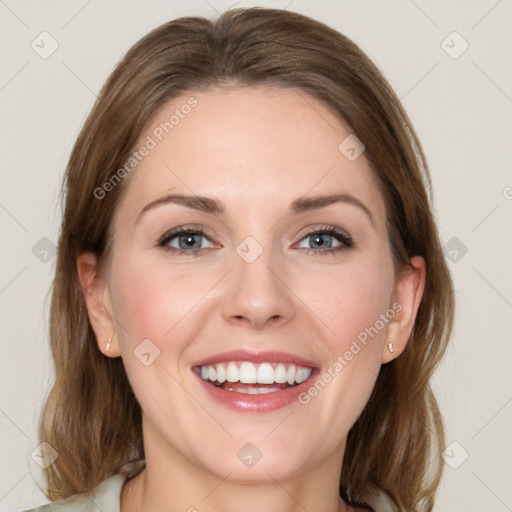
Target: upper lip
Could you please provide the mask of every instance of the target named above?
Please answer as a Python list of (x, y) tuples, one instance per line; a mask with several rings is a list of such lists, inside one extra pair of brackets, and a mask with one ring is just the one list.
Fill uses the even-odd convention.
[(304, 367), (316, 368), (316, 363), (293, 354), (280, 351), (252, 351), (244, 349), (235, 350), (219, 353), (196, 362), (192, 365), (193, 367), (213, 365), (213, 364), (218, 363), (232, 361), (244, 361), (256, 363), (271, 362), (291, 363)]

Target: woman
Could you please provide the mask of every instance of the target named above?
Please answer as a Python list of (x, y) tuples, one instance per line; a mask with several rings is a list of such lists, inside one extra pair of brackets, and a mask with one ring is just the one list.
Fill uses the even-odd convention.
[(103, 88), (71, 154), (65, 182), (66, 199), (51, 306), (51, 341), (57, 379), (42, 414), (40, 438), (57, 458), (46, 468), (47, 495), (54, 503), (38, 510), (281, 511), (431, 511), (442, 468), (443, 426), (429, 380), (445, 350), (452, 326), (453, 290), (429, 204), (430, 179), (425, 159), (411, 124), (387, 82), (363, 52), (345, 36), (305, 16), (281, 10), (254, 8), (230, 10), (214, 22), (201, 18), (181, 18), (158, 27), (131, 48)]

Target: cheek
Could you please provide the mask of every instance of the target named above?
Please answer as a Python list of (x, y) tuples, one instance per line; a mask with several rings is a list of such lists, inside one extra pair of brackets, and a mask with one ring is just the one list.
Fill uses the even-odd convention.
[(119, 258), (112, 267), (112, 303), (117, 325), (117, 333), (124, 365), (135, 393), (144, 410), (153, 420), (162, 425), (168, 424), (168, 410), (186, 410), (186, 395), (178, 382), (183, 380), (177, 365), (190, 340), (194, 337), (197, 326), (192, 320), (195, 311), (194, 307), (211, 286), (212, 282), (205, 282), (205, 276), (185, 269), (170, 268), (168, 263), (145, 257), (140, 253), (134, 257)]
[[(113, 277), (114, 289), (113, 307), (116, 319), (126, 329), (121, 329), (121, 337), (124, 342), (138, 343), (147, 337), (154, 340), (156, 344), (162, 347), (165, 340), (172, 336), (172, 332), (181, 320), (190, 313), (194, 306), (211, 285), (200, 274), (191, 272), (186, 269), (169, 269), (169, 266), (158, 262), (145, 263), (143, 256), (130, 261), (120, 262), (116, 268), (116, 273)], [(180, 340), (174, 339), (173, 345)]]
[[(372, 332), (372, 339), (384, 336), (387, 323), (381, 321), (382, 316), (391, 306), (393, 291), (393, 270), (390, 262), (384, 260), (372, 261), (366, 260), (356, 261), (346, 265), (342, 265), (334, 271), (334, 267), (312, 274), (308, 277), (301, 277), (302, 282), (300, 295), (305, 298), (304, 302), (312, 309), (325, 324), (331, 350), (337, 355), (349, 349), (352, 341), (358, 339), (364, 342), (365, 332), (369, 338), (368, 331)], [(372, 328), (376, 326), (378, 333)]]
[[(347, 431), (357, 419), (369, 398), (381, 365), (382, 348), (389, 320), (395, 315), (392, 306), (393, 282), (394, 276), (391, 263), (384, 260), (370, 262), (366, 259), (340, 268), (335, 272), (331, 269), (318, 281), (319, 274), (315, 275), (315, 286), (312, 278), (303, 281), (310, 293), (305, 302), (313, 306), (314, 311), (327, 327), (322, 331), (326, 334), (317, 347), (326, 351), (324, 365), (315, 385), (310, 388), (307, 395), (303, 396), (303, 403), (311, 405), (314, 416), (320, 419), (327, 425), (337, 425), (340, 431)], [(325, 286), (318, 287), (318, 282), (325, 282)], [(386, 317), (386, 312), (394, 313)]]

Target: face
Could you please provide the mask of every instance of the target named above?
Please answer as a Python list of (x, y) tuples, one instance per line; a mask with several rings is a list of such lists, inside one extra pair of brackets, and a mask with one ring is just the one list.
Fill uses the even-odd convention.
[[(109, 357), (121, 356), (144, 416), (144, 437), (147, 456), (162, 457), (224, 478), (227, 473), (241, 482), (285, 477), (329, 462), (340, 467), (346, 435), (366, 404), (382, 363), (400, 354), (406, 344), (417, 303), (418, 280), (394, 274), (385, 220), (385, 204), (363, 154), (354, 160), (338, 148), (351, 131), (339, 118), (311, 96), (290, 89), (234, 88), (186, 94), (159, 109), (137, 147), (154, 142), (129, 176), (113, 221), (114, 240), (106, 273), (91, 279), (91, 294), (105, 306), (105, 315), (89, 311), (100, 349)], [(87, 268), (94, 269), (94, 261), (84, 254), (79, 264), (83, 284), (87, 282)], [(161, 129), (178, 108), (180, 120), (167, 131)], [(105, 339), (113, 335), (112, 348), (105, 352)], [(387, 350), (387, 341), (394, 341), (394, 354)]]

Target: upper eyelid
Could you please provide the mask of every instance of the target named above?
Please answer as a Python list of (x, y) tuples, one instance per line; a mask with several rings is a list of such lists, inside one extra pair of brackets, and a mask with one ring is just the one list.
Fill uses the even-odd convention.
[(339, 231), (348, 237), (352, 238), (349, 232), (345, 229), (338, 226), (327, 224), (322, 224), (314, 227), (310, 227), (304, 228), (299, 236), (304, 237), (315, 233), (321, 231), (329, 231), (327, 230)]
[[(176, 228), (167, 232), (159, 238), (158, 243), (160, 245), (167, 243), (175, 238), (188, 233), (197, 234), (206, 238), (211, 242), (215, 243), (209, 235), (203, 226), (185, 225), (184, 226)], [(304, 228), (304, 231), (298, 235), (300, 243), (305, 238), (319, 232), (332, 230), (342, 232), (337, 236), (344, 235), (353, 243), (353, 238), (348, 231), (342, 228), (335, 226), (325, 224), (309, 228)], [(331, 233), (335, 238), (337, 233)], [(195, 252), (196, 252), (203, 249), (196, 249)]]
[(181, 235), (185, 233), (190, 232), (194, 234), (200, 234), (210, 239), (212, 237), (208, 234), (208, 230), (201, 226), (196, 226), (187, 224), (187, 225), (182, 226), (166, 231), (163, 235), (159, 237), (159, 242), (166, 239), (171, 239)]

